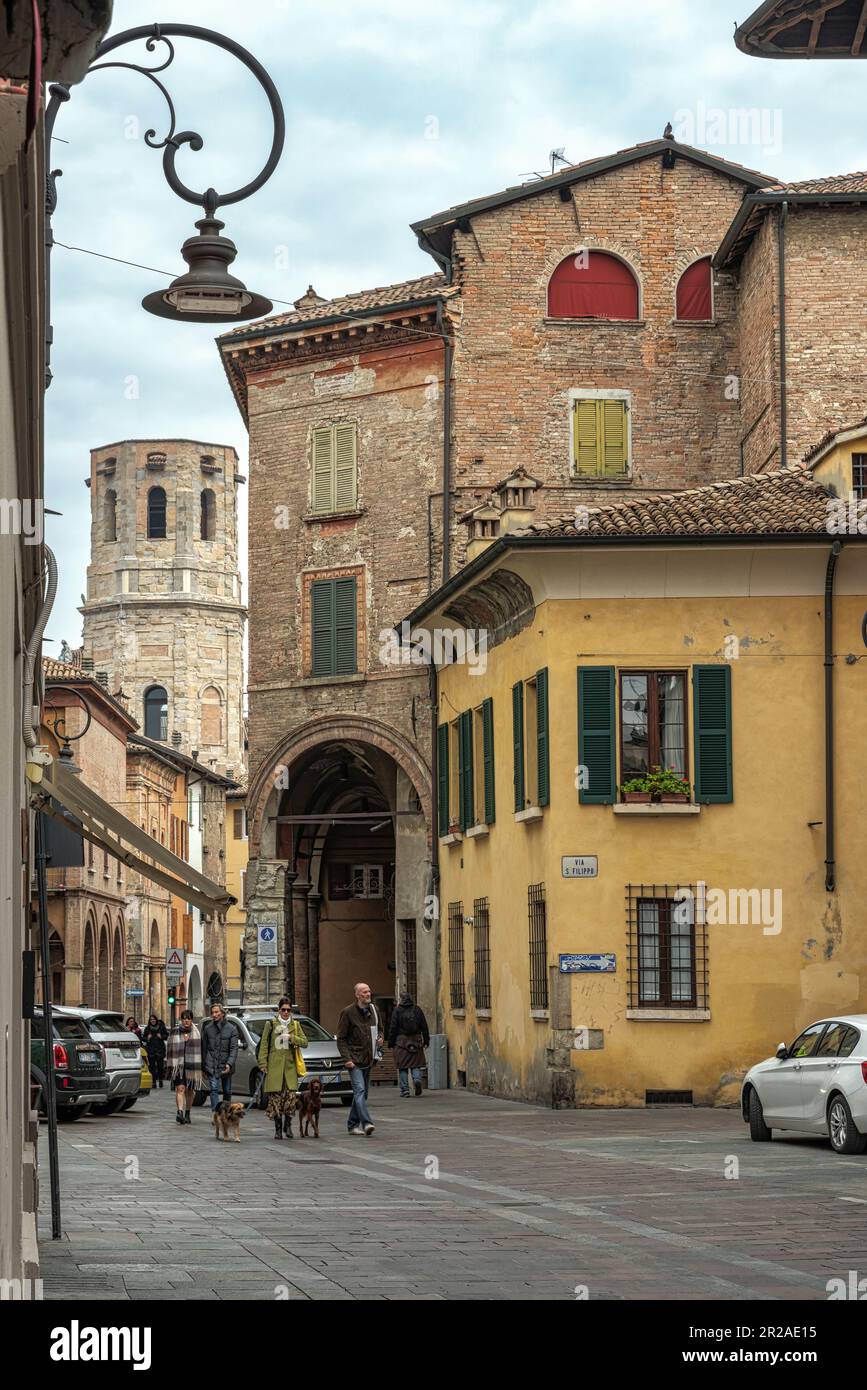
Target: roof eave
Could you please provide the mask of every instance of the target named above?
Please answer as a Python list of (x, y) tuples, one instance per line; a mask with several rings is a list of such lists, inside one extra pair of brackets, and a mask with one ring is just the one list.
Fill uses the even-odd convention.
[(555, 192), (618, 168), (669, 152), (757, 189), (769, 183), (768, 176), (744, 169), (695, 148), (673, 140), (659, 139), (642, 148), (633, 148), (570, 168), (557, 175), (529, 183), (444, 210), (410, 224), (413, 232), (431, 239), (434, 233), (461, 219), (549, 192)]
[(819, 192), (801, 193), (783, 190), (779, 192), (748, 194), (713, 258), (712, 263), (715, 269), (723, 268), (739, 242), (753, 213), (764, 208), (779, 206), (784, 203), (804, 206), (833, 205), (855, 205), (867, 203), (867, 190), (860, 192)]
[[(499, 538), (431, 594), (394, 628), (399, 637), (404, 623), (412, 627), (442, 608), (443, 604), (472, 583), (509, 550), (552, 549), (574, 549), (578, 547), (677, 547), (740, 546), (776, 544), (807, 544), (822, 548), (837, 539), (820, 532), (756, 533), (725, 533), (702, 535), (589, 535), (573, 536), (507, 535)], [(844, 537), (844, 541), (867, 541), (867, 536)]]

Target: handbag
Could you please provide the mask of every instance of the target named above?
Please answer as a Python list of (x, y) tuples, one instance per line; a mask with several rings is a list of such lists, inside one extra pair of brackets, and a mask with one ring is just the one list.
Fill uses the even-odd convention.
[(295, 1045), (296, 1066), (297, 1074), (299, 1079), (307, 1074), (307, 1069), (303, 1059), (302, 1050), (299, 1045)]

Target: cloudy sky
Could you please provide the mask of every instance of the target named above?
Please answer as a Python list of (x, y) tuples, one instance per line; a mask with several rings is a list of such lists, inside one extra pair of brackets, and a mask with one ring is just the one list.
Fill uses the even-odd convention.
[[(659, 136), (670, 119), (680, 139), (786, 179), (865, 168), (864, 64), (749, 60), (735, 49), (732, 33), (758, 0), (486, 0), (443, 0), (429, 6), (405, 0), (220, 0), (173, 0), (152, 11), (140, 0), (115, 0), (113, 33), (154, 19), (208, 25), (242, 42), (266, 64), (285, 102), (288, 135), (282, 163), (268, 185), (245, 203), (226, 209), (227, 232), (240, 248), (235, 268), (247, 284), (276, 301), (292, 301), (311, 284), (328, 297), (433, 271), (409, 230), (410, 221), (465, 199), (491, 193), (547, 168), (551, 147), (563, 146), (573, 163)], [(140, 299), (183, 270), (179, 249), (198, 213), (171, 193), (162, 175), (160, 154), (144, 145), (145, 130), (166, 131), (163, 99), (148, 80), (130, 71), (90, 75), (58, 117), (51, 166), (63, 168), (54, 227), (57, 242), (153, 267), (165, 276), (57, 246), (53, 259), (54, 380), (47, 397), (46, 504), (64, 515), (47, 519), (47, 538), (59, 557), (60, 587), (45, 652), (56, 655), (62, 638), (78, 645), (89, 542), (89, 494), (84, 485), (91, 448), (129, 437), (185, 437), (234, 445), (246, 460), (246, 434), (222, 372), (211, 327), (168, 323), (141, 311)], [(272, 134), (267, 102), (251, 75), (235, 61), (206, 45), (179, 39), (177, 59), (164, 78), (176, 104), (179, 129), (197, 129), (206, 140), (202, 152), (181, 151), (177, 170), (191, 187), (239, 187), (264, 163)], [(125, 50), (135, 62), (148, 60), (143, 44)], [(727, 114), (750, 109), (757, 113), (749, 122)]]

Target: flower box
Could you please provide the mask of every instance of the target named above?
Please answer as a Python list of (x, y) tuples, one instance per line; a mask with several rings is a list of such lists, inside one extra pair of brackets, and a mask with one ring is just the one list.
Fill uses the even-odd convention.
[(689, 800), (688, 794), (684, 793), (665, 793), (659, 798), (662, 803), (677, 803), (686, 804)]
[(651, 794), (648, 792), (626, 792), (622, 794), (624, 802), (631, 804), (635, 803), (639, 803), (643, 804), (651, 802)]

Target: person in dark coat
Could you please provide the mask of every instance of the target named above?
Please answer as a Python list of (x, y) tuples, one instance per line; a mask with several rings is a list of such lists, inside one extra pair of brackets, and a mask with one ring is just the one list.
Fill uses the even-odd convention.
[(236, 1064), (239, 1040), (238, 1030), (234, 1022), (227, 1018), (222, 1005), (215, 1001), (211, 1006), (211, 1017), (202, 1030), (202, 1069), (209, 1084), (212, 1111), (216, 1111), (222, 1103), (227, 1105), (231, 1102), (232, 1076)]
[(142, 1042), (147, 1054), (149, 1068), (153, 1076), (154, 1084), (162, 1088), (165, 1068), (166, 1044), (168, 1033), (164, 1022), (155, 1015), (151, 1014), (142, 1036)]
[(381, 1056), (380, 1050), (383, 1040), (377, 1011), (373, 1003), (370, 987), (363, 982), (355, 985), (355, 1001), (340, 1013), (336, 1034), (337, 1045), (349, 1074), (353, 1092), (353, 1100), (347, 1121), (347, 1129), (350, 1134), (370, 1137), (374, 1130), (367, 1104), (371, 1067)]
[(398, 1069), (401, 1098), (409, 1098), (411, 1094), (409, 1086), (409, 1074), (411, 1070), (415, 1096), (422, 1096), (421, 1068), (425, 1065), (425, 1049), (431, 1040), (425, 1015), (421, 1008), (415, 1004), (407, 992), (400, 996), (399, 1004), (392, 1014), (389, 1028), (388, 1043), (393, 1050), (395, 1063)]

